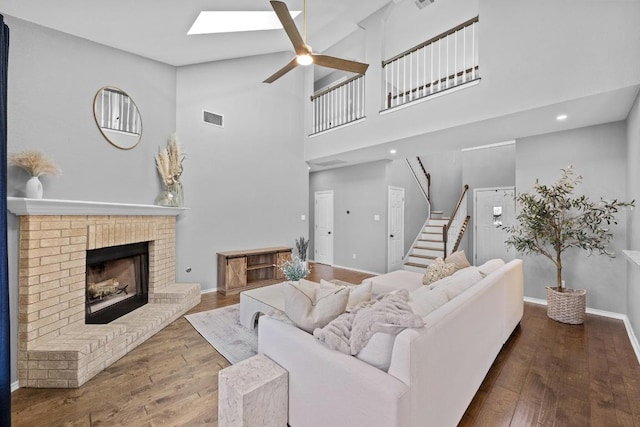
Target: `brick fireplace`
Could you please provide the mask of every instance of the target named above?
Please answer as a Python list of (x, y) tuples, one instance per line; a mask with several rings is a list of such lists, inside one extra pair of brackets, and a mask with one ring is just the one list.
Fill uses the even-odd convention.
[[(20, 217), (18, 364), (19, 384), (23, 387), (66, 388), (78, 387), (110, 365), (200, 302), (200, 284), (175, 284), (175, 232), (176, 218), (183, 209), (153, 206), (8, 198), (9, 210)], [(144, 242), (148, 245), (148, 303), (106, 324), (85, 324), (87, 295), (86, 286), (86, 271), (87, 251)]]

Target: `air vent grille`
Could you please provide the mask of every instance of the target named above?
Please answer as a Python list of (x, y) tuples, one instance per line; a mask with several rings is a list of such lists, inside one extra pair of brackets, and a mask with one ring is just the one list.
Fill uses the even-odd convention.
[(222, 115), (215, 113), (209, 111), (203, 110), (203, 114), (202, 119), (204, 123), (209, 124), (220, 127), (223, 127), (223, 123), (224, 119)]
[(422, 9), (432, 3), (434, 3), (435, 0), (415, 0), (415, 4), (419, 7), (418, 8)]

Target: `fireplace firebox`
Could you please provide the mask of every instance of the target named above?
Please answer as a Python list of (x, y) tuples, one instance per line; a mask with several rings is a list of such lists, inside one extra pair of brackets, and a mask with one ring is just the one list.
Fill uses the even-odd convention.
[(149, 256), (148, 242), (137, 243), (103, 248), (87, 251), (86, 260), (86, 283), (85, 324), (106, 324), (148, 303), (148, 260)]

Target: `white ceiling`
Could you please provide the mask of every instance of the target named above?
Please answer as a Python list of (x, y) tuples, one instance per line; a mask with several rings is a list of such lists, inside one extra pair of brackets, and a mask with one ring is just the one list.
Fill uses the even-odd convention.
[[(283, 30), (276, 30), (188, 36), (187, 32), (200, 12), (204, 10), (272, 10), (269, 0), (191, 0), (187, 1), (169, 0), (111, 0), (107, 1), (85, 0), (2, 0), (1, 13), (172, 65), (178, 66), (285, 51), (293, 51), (291, 44)], [(308, 42), (316, 52), (322, 52), (358, 29), (358, 23), (391, 1), (389, 0), (308, 0)], [(303, 0), (285, 0), (290, 10), (303, 10)], [(295, 20), (302, 34), (303, 18), (301, 13)]]

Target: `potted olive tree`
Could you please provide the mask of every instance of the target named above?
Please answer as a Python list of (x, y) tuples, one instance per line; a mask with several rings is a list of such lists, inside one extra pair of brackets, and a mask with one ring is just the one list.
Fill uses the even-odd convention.
[(615, 217), (621, 207), (634, 206), (634, 201), (630, 202), (600, 200), (595, 202), (583, 195), (574, 195), (577, 185), (582, 181), (582, 177), (574, 173), (573, 166), (561, 170), (561, 178), (551, 186), (542, 185), (537, 181), (532, 191), (518, 194), (516, 198), (517, 210), (516, 224), (505, 228), (509, 235), (506, 244), (525, 254), (540, 254), (552, 261), (556, 268), (556, 286), (547, 286), (547, 316), (562, 323), (583, 324), (586, 305), (586, 290), (565, 288), (562, 276), (562, 253), (571, 248), (578, 248), (587, 251), (589, 255), (594, 253), (614, 257), (607, 247), (613, 236), (607, 226), (618, 223)]

